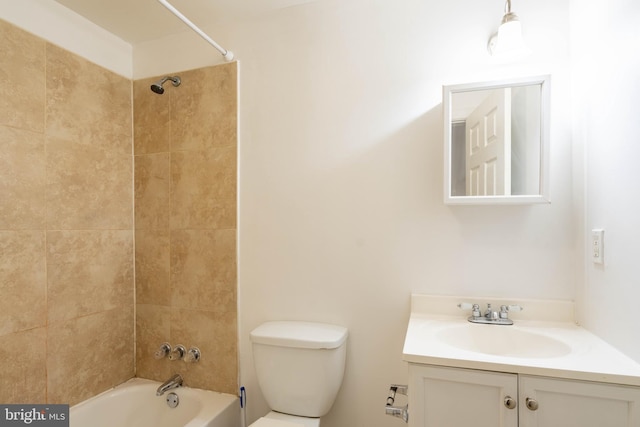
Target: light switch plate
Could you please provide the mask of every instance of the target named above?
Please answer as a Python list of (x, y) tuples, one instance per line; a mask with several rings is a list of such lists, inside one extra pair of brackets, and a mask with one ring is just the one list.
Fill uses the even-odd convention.
[(592, 261), (597, 264), (604, 264), (604, 229), (593, 229), (591, 236), (591, 245)]

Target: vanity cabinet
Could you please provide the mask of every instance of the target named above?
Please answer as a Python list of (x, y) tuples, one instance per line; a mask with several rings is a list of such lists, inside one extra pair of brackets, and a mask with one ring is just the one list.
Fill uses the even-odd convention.
[(518, 381), (517, 374), (491, 372), (409, 364), (409, 427), (515, 427), (519, 424), (517, 410), (507, 408), (502, 401), (509, 396), (516, 402), (518, 395)]
[(640, 388), (627, 386), (507, 373), (417, 364), (410, 364), (409, 403), (409, 427), (416, 427), (625, 427), (640, 427)]
[[(599, 427), (603, 426), (612, 427), (629, 427), (640, 426), (640, 388), (611, 384), (519, 375), (519, 426), (526, 427)], [(530, 405), (534, 406), (530, 409), (526, 408)]]

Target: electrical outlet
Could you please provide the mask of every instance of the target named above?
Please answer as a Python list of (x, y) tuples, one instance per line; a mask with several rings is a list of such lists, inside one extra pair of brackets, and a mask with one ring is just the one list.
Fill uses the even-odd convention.
[(597, 264), (604, 264), (604, 251), (603, 253), (604, 245), (604, 229), (593, 229), (591, 241), (592, 261)]

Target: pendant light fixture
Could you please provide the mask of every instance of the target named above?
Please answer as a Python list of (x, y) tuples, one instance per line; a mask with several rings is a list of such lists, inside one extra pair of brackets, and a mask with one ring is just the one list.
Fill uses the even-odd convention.
[(488, 49), (492, 56), (513, 59), (524, 57), (532, 52), (525, 44), (522, 35), (521, 23), (517, 15), (511, 11), (511, 0), (506, 0), (504, 15), (497, 33), (493, 34), (489, 40)]

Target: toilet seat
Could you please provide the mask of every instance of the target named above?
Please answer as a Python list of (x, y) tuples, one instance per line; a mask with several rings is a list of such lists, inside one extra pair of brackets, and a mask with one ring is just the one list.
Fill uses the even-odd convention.
[(304, 427), (303, 424), (297, 423), (281, 420), (273, 419), (262, 417), (248, 427)]
[(270, 413), (252, 423), (249, 427), (320, 427), (320, 418), (314, 418), (300, 417), (271, 411)]

